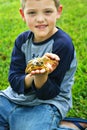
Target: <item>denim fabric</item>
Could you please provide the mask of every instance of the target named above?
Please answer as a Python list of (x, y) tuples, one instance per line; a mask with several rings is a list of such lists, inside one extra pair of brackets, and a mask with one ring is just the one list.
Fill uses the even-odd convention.
[(60, 121), (60, 114), (58, 112), (56, 107), (51, 105), (45, 104), (40, 105), (31, 107), (27, 106), (25, 106), (17, 105), (9, 101), (9, 100), (2, 96), (0, 96), (0, 130), (57, 130), (57, 126), (59, 121)]
[(8, 120), (11, 113), (16, 107), (17, 106), (13, 103), (9, 101), (9, 100), (2, 96), (0, 96), (0, 130), (9, 130), (9, 127)]
[(31, 107), (27, 106), (17, 105), (13, 103), (6, 98), (2, 96), (0, 96), (0, 130), (71, 130), (70, 128), (58, 127), (59, 121), (60, 123), (61, 118), (60, 114), (58, 112), (56, 107), (52, 105), (44, 104)]

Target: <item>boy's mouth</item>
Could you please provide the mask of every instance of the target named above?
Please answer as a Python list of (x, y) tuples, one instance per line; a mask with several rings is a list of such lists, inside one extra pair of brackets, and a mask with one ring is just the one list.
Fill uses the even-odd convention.
[(38, 29), (44, 29), (48, 26), (46, 25), (36, 25), (35, 27)]

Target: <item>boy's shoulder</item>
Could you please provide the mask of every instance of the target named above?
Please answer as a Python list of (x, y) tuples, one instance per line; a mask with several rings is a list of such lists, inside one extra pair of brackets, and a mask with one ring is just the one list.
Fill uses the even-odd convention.
[(24, 32), (23, 32), (18, 35), (15, 41), (15, 46), (18, 46), (16, 47), (21, 48), (21, 47), (25, 42), (26, 44), (27, 39), (28, 40), (31, 33), (29, 30)]
[(67, 54), (68, 55), (73, 55), (74, 53), (74, 45), (70, 36), (65, 32), (61, 29), (59, 29), (55, 36), (54, 40), (53, 49), (53, 53), (57, 52), (58, 54), (63, 56)]
[(65, 42), (72, 42), (72, 40), (68, 33), (59, 28), (57, 33), (56, 34), (56, 38), (54, 39), (59, 40), (63, 40)]
[(21, 35), (20, 33), (16, 39), (16, 41), (25, 42), (28, 38), (30, 35), (30, 31), (29, 30), (24, 32), (21, 33)]
[(72, 39), (69, 35), (69, 34), (65, 32), (61, 29), (59, 27), (59, 29), (54, 38), (55, 42), (55, 46), (58, 47), (56, 46), (64, 47), (69, 49), (69, 48), (73, 47), (73, 44)]

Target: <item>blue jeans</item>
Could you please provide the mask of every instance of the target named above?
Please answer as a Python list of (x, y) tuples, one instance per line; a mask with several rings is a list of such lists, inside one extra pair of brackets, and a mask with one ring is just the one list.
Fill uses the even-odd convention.
[[(62, 128), (58, 128), (58, 125), (61, 119), (61, 117), (57, 110), (58, 109), (54, 106), (49, 105), (47, 104), (43, 104), (38, 106), (34, 106), (32, 107), (19, 105), (15, 104), (4, 97), (2, 96), (0, 96), (0, 130), (63, 130)], [(66, 130), (68, 130), (67, 128)]]

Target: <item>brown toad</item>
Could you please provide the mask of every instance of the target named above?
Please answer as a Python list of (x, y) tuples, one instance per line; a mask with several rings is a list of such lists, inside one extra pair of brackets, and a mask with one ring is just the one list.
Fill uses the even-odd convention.
[(53, 63), (54, 65), (56, 61), (53, 59), (51, 59), (45, 56), (37, 58), (36, 58), (29, 61), (25, 70), (25, 73), (31, 73), (31, 71), (39, 70), (44, 69), (47, 71), (48, 71), (47, 64), (48, 63), (52, 65)]

